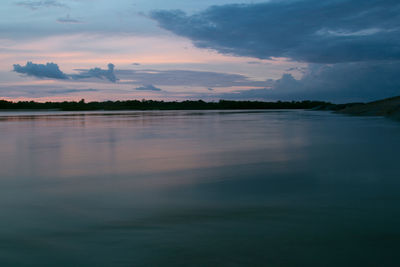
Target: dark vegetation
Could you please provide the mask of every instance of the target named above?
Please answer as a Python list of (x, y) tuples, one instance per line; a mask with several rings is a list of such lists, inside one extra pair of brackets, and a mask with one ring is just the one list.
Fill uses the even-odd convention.
[(400, 96), (396, 96), (398, 97), (393, 97), (367, 103), (361, 103), (357, 104), (349, 105), (337, 110), (338, 113), (340, 113), (358, 116), (382, 116), (397, 120), (400, 120)]
[(83, 99), (78, 102), (48, 102), (42, 103), (31, 101), (25, 101), (15, 102), (0, 100), (0, 110), (52, 110), (73, 111), (96, 110), (208, 110), (231, 109), (322, 109), (335, 106), (335, 105), (327, 102), (317, 101), (298, 101), (284, 102), (280, 101), (274, 102), (248, 101), (235, 101), (221, 100), (217, 102), (206, 102), (201, 100), (195, 101), (184, 101), (180, 102), (174, 101), (170, 102), (149, 100), (106, 101), (104, 102), (90, 102), (86, 103)]
[(400, 96), (367, 103), (358, 103), (336, 104), (320, 101), (281, 101), (273, 102), (251, 101), (237, 101), (221, 100), (217, 102), (206, 102), (201, 100), (195, 101), (184, 101), (180, 102), (176, 101), (167, 102), (163, 101), (145, 100), (110, 101), (98, 102), (90, 102), (86, 103), (83, 99), (78, 102), (47, 102), (43, 103), (31, 101), (27, 101), (13, 102), (4, 100), (0, 100), (0, 110), (49, 110), (72, 111), (109, 110), (224, 110), (247, 109), (302, 109), (325, 110), (334, 111), (338, 113), (360, 116), (383, 116), (398, 120), (400, 120)]

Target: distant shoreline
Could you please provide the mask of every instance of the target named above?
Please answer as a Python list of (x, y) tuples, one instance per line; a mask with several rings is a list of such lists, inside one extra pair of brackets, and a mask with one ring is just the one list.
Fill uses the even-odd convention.
[(320, 101), (281, 101), (273, 102), (251, 101), (235, 101), (221, 100), (217, 102), (206, 102), (201, 100), (195, 101), (169, 101), (171, 102), (148, 100), (107, 101), (101, 102), (89, 102), (87, 103), (83, 100), (76, 102), (49, 102), (43, 103), (31, 101), (24, 101), (16, 102), (0, 100), (0, 111), (14, 111), (18, 110), (31, 111), (36, 111), (40, 110), (47, 111), (52, 110), (57, 111), (91, 111), (102, 110), (106, 111), (115, 110), (224, 110), (247, 109), (313, 109), (333, 105), (331, 103)]
[(160, 110), (236, 110), (245, 109), (250, 110), (273, 109), (300, 109), (333, 111), (337, 113), (359, 116), (380, 116), (387, 117), (391, 119), (400, 120), (400, 96), (366, 103), (357, 103), (337, 104), (321, 101), (278, 101), (274, 102), (252, 101), (239, 101), (221, 100), (217, 102), (206, 102), (201, 100), (195, 101), (170, 101), (140, 100), (90, 102), (86, 103), (83, 99), (78, 102), (73, 101), (69, 102), (47, 102), (43, 103), (31, 101), (22, 101), (16, 102), (0, 100), (0, 111), (85, 111), (131, 111), (135, 110), (139, 111)]
[(398, 97), (393, 97), (367, 103), (362, 103), (344, 106), (343, 108), (337, 110), (338, 113), (346, 114), (350, 115), (359, 116), (381, 116), (400, 121), (400, 96), (396, 96)]

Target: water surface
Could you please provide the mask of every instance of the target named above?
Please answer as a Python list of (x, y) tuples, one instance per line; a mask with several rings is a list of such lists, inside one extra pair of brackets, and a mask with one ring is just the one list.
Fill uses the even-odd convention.
[(383, 118), (365, 117), (351, 117), (316, 111), (242, 111), (49, 112), (0, 112), (0, 266), (399, 266), (400, 232), (400, 124)]

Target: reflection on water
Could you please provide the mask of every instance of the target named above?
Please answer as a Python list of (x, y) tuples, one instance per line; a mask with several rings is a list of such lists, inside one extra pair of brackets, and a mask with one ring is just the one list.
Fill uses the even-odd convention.
[(400, 167), (398, 160), (400, 124), (381, 118), (358, 118), (313, 111), (148, 111), (144, 112), (0, 112), (0, 266), (303, 266), (399, 266), (400, 260), (396, 255), (400, 247)]

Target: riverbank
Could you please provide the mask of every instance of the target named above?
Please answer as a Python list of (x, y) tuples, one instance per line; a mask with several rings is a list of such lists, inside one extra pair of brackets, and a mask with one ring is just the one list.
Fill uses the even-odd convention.
[(339, 113), (357, 116), (382, 116), (397, 120), (400, 120), (400, 96), (366, 103), (357, 103), (335, 104), (329, 102), (319, 101), (280, 101), (274, 102), (252, 101), (237, 101), (221, 100), (217, 102), (193, 101), (188, 100), (179, 102), (177, 101), (164, 102), (166, 101), (144, 100), (111, 101), (97, 102), (86, 102), (82, 100), (78, 102), (47, 102), (43, 103), (39, 102), (29, 101), (11, 102), (13, 101), (0, 100), (0, 111), (72, 111), (131, 110), (228, 110), (251, 109), (308, 109), (333, 111)]
[(201, 100), (195, 101), (188, 100), (179, 102), (177, 101), (164, 102), (166, 101), (144, 100), (111, 101), (97, 102), (89, 102), (87, 103), (83, 100), (76, 102), (45, 102), (45, 103), (30, 101), (11, 102), (11, 101), (0, 100), (0, 110), (49, 110), (72, 111), (84, 111), (107, 110), (215, 110), (238, 109), (312, 109), (318, 107), (332, 105), (328, 102), (318, 101), (288, 101), (284, 102), (280, 101), (274, 102), (250, 101), (235, 101), (221, 100), (217, 102), (206, 102)]
[(400, 120), (400, 96), (396, 96), (398, 97), (394, 97), (372, 102), (366, 103), (361, 103), (344, 106), (336, 110), (336, 112), (350, 115), (359, 116), (383, 116), (391, 119)]

